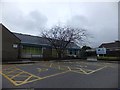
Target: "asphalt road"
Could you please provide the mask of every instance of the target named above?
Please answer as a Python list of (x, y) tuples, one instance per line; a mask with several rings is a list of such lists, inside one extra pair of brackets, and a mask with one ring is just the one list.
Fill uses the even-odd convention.
[[(2, 76), (3, 74), (2, 83), (3, 81), (2, 86), (4, 88), (117, 88), (118, 86), (118, 65), (117, 63), (113, 63), (95, 62), (77, 62), (63, 63), (58, 62), (54, 63), (45, 62), (41, 62), (36, 64), (22, 65), (3, 65), (3, 69)], [(27, 77), (22, 77), (24, 76), (29, 76)], [(7, 70), (11, 68), (11, 70)], [(9, 71), (9, 75), (8, 77), (8, 73)], [(16, 68), (16, 71), (12, 71), (15, 70)], [(21, 81), (22, 79), (22, 82), (18, 82)], [(12, 68), (10, 67), (14, 67)], [(13, 74), (10, 74), (11, 73)]]

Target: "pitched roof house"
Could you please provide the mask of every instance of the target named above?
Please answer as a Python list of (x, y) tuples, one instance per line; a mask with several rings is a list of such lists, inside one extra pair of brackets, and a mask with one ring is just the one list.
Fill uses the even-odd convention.
[(116, 41), (114, 42), (108, 43), (104, 43), (99, 46), (99, 47), (103, 47), (109, 50), (114, 50), (112, 51), (120, 50), (120, 41)]

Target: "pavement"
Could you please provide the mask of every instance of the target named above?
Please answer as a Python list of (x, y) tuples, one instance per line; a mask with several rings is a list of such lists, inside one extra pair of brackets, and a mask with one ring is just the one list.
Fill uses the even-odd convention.
[(2, 65), (2, 71), (0, 72), (3, 77), (2, 78), (2, 88), (42, 88), (117, 88), (118, 86), (118, 63), (94, 62), (81, 61), (63, 62), (45, 61), (41, 61), (36, 63), (22, 64), (10, 64)]

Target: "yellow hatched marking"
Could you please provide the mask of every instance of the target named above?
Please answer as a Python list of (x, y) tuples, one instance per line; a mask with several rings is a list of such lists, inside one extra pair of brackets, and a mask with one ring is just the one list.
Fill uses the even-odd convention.
[[(8, 77), (10, 75), (7, 75), (3, 73), (1, 74), (6, 78), (16, 86), (17, 86), (31, 82), (36, 81), (41, 79), (43, 79), (30, 73), (24, 71), (20, 69), (16, 68), (17, 70), (21, 71), (21, 72), (15, 75), (14, 74), (12, 78)], [(28, 78), (24, 80), (21, 82), (22, 81), (13, 80), (13, 78), (18, 77), (20, 77), (20, 73), (21, 75), (23, 73), (30, 75), (26, 77), (28, 77)], [(31, 79), (32, 77), (36, 79), (34, 79), (29, 81), (30, 77)]]
[[(79, 69), (80, 71), (76, 71), (76, 70), (71, 70), (73, 72), (81, 73), (81, 74), (89, 74), (84, 70), (82, 68), (76, 68)], [(88, 70), (88, 69), (87, 70), (89, 71), (92, 71), (92, 70)], [(80, 72), (80, 71), (82, 71)]]
[[(68, 70), (64, 72), (58, 73), (51, 75), (46, 76), (41, 78), (41, 77), (34, 75), (30, 73), (17, 68), (16, 69), (20, 71), (21, 71), (21, 73), (24, 73), (30, 76), (26, 76), (24, 77), (28, 77), (28, 78), (22, 81), (17, 81), (12, 79), (12, 78), (17, 77), (22, 77), (24, 76), (20, 75), (20, 73), (16, 75), (18, 76), (15, 75), (14, 77), (10, 78), (9, 78), (7, 74), (6, 76), (3, 72), (2, 75), (8, 79), (10, 81), (16, 86), (22, 85), (27, 83), (32, 82), (43, 79), (51, 77), (65, 73), (72, 71), (73, 72), (81, 73), (86, 74), (90, 74), (100, 70), (104, 68), (106, 67), (104, 67), (94, 70), (87, 70), (90, 71), (89, 73), (84, 70), (81, 68), (79, 68), (81, 72), (73, 70), (70, 70), (72, 69), (68, 66), (65, 67), (69, 69)], [(47, 64), (49, 63), (47, 63), (43, 65), (41, 63), (41, 66), (44, 66), (51, 67), (60, 69), (63, 68), (59, 65), (55, 65), (52, 63)], [(32, 77), (36, 79), (30, 80)], [(65, 66), (64, 64), (63, 66)], [(12, 72), (11, 70), (10, 72)]]
[[(98, 69), (94, 70), (89, 70), (89, 69), (87, 70), (91, 72), (86, 72), (85, 70), (81, 69), (80, 69), (83, 73), (84, 74), (91, 74), (100, 70), (101, 70), (107, 66), (103, 66), (105, 67), (102, 67)], [(72, 72), (75, 72), (80, 73), (82, 72), (72, 70)]]
[(40, 78), (41, 77), (39, 77), (28, 72), (24, 71), (20, 69), (17, 69), (21, 71), (22, 71), (27, 74), (32, 75), (32, 76)]
[(86, 74), (90, 74), (103, 69), (104, 68), (108, 66), (103, 66), (105, 67), (102, 67), (98, 69), (92, 71)]
[(2, 73), (2, 75), (6, 78), (12, 83), (16, 86), (17, 86), (17, 83), (6, 75)]
[(52, 64), (51, 62), (50, 67), (52, 67), (53, 63)]
[(70, 72), (80, 73), (81, 74), (85, 74), (85, 73), (77, 71), (73, 71), (73, 70)]
[(28, 77), (29, 75), (24, 76), (26, 75), (20, 75), (16, 77)]
[[(19, 75), (16, 77), (28, 77), (28, 75)], [(9, 76), (15, 76), (13, 75), (6, 75)]]
[(87, 74), (87, 72), (80, 68), (79, 67), (80, 71), (81, 71), (85, 74)]
[(19, 72), (19, 73), (15, 75), (12, 77), (10, 78), (12, 79), (23, 73), (24, 72)]
[(17, 70), (16, 68), (15, 70), (13, 70), (5, 74), (9, 74)]
[[(35, 76), (35, 75), (29, 73), (17, 68), (16, 69), (22, 71), (22, 72), (17, 74), (18, 74), (11, 78), (8, 77), (8, 75), (6, 75), (3, 73), (2, 74), (4, 77), (7, 78), (10, 82), (12, 82), (15, 86), (23, 85), (23, 84), (30, 83), (30, 82), (33, 82), (39, 80), (51, 77), (58, 75), (69, 72), (69, 71), (61, 72), (61, 73), (57, 73), (52, 75), (49, 75), (41, 78), (41, 77)], [(28, 78), (24, 80), (21, 81), (13, 80), (14, 77), (20, 77), (20, 75), (21, 73), (26, 73), (26, 74), (29, 74)], [(30, 80), (32, 77), (37, 79)], [(29, 80), (30, 80), (30, 81)]]
[(97, 67), (97, 63), (93, 62), (95, 63), (85, 62), (78, 62), (76, 63), (81, 64), (92, 65), (96, 65)]
[(21, 83), (21, 84), (26, 83), (27, 83), (27, 82), (32, 76), (33, 75), (29, 76), (26, 80)]
[(71, 69), (68, 65), (67, 67), (71, 72)]
[(60, 70), (66, 70), (66, 69), (70, 71), (71, 71), (70, 67), (66, 66), (62, 66), (64, 65), (60, 66)]
[(23, 83), (17, 84), (17, 86), (20, 85), (27, 84), (28, 83), (37, 81), (42, 79), (43, 78), (40, 78), (36, 79), (29, 81)]
[(69, 72), (69, 70), (64, 72), (54, 74), (52, 75), (46, 76), (41, 79), (44, 79), (50, 77), (56, 76), (61, 74)]

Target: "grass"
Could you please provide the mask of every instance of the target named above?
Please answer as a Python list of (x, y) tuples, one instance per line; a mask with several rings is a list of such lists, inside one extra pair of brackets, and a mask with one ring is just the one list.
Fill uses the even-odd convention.
[(107, 56), (101, 56), (97, 57), (97, 59), (102, 60), (119, 60), (120, 58), (120, 57)]

